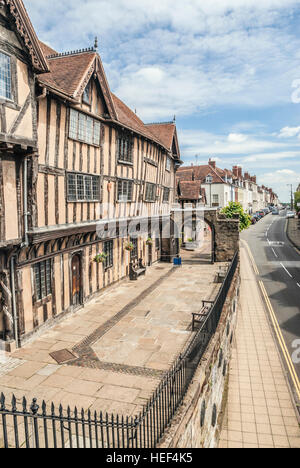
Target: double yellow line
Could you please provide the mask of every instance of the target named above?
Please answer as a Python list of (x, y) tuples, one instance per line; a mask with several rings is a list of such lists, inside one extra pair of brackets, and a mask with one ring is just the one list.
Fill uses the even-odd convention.
[(262, 281), (259, 281), (260, 288), (265, 299), (268, 310), (270, 314), (273, 325), (281, 348), (282, 352), (287, 364), (291, 378), (295, 386), (296, 392), (300, 401), (300, 383), (297, 375), (295, 369), (294, 365), (292, 361), (289, 353), (283, 336), (272, 306), (266, 290), (264, 285)]
[[(284, 357), (292, 380), (294, 384), (299, 401), (300, 401), (300, 383), (297, 375), (295, 369), (294, 365), (292, 361), (289, 353), (276, 316), (268, 295), (264, 285), (260, 279), (259, 284), (260, 288), (266, 303), (266, 304), (278, 341)], [(259, 276), (259, 271), (251, 251), (247, 243), (243, 242), (248, 252), (255, 274)]]

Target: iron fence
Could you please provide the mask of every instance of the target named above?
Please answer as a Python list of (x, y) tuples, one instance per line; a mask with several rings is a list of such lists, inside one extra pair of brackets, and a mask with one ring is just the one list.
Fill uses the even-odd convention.
[(235, 273), (238, 265), (238, 251), (231, 265), (218, 295), (209, 312), (203, 316), (203, 321), (199, 323), (199, 329), (185, 350), (164, 378), (140, 414), (135, 417), (129, 417), (110, 415), (102, 413), (68, 408), (65, 411), (61, 405), (56, 409), (53, 402), (49, 408), (44, 401), (40, 408), (35, 398), (29, 407), (25, 397), (18, 406), (15, 396), (8, 405), (2, 393), (0, 399), (0, 447), (11, 448), (155, 448), (170, 425), (173, 418), (181, 405), (201, 359), (209, 343), (217, 328), (226, 299)]

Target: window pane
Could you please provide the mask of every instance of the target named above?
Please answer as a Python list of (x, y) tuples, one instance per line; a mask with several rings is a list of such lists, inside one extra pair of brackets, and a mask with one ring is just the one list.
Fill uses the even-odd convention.
[(71, 201), (76, 201), (77, 197), (76, 190), (76, 174), (68, 174), (68, 199)]
[(94, 144), (99, 146), (100, 142), (100, 122), (96, 121), (94, 121), (94, 137), (93, 142)]
[(46, 297), (47, 294), (46, 289), (46, 285), (45, 268), (45, 264), (46, 263), (42, 262), (40, 264), (41, 285), (41, 290), (42, 298)]
[(82, 175), (77, 175), (77, 199), (81, 201), (83, 201), (85, 199), (84, 190), (84, 176)]
[(93, 188), (92, 186), (93, 192), (93, 200), (99, 200), (100, 198), (100, 178), (95, 176), (93, 178)]
[(47, 260), (46, 263), (46, 294), (47, 296), (51, 294), (51, 260)]
[(41, 300), (42, 298), (41, 286), (40, 281), (40, 271), (39, 264), (35, 264), (34, 267), (35, 286), (36, 296), (37, 300)]
[(71, 109), (70, 114), (70, 122), (69, 133), (69, 137), (73, 139), (77, 139), (78, 137), (78, 121), (79, 113), (73, 109)]
[(11, 60), (9, 56), (5, 54), (1, 53), (0, 54), (0, 96), (6, 98), (6, 99), (10, 99), (12, 98), (11, 91)]
[(89, 117), (87, 117), (86, 126), (86, 142), (90, 144), (93, 144), (93, 119)]
[(78, 139), (82, 141), (86, 141), (86, 116), (82, 114), (79, 114), (79, 124)]
[(92, 200), (92, 177), (88, 176), (85, 176), (85, 199), (88, 200)]

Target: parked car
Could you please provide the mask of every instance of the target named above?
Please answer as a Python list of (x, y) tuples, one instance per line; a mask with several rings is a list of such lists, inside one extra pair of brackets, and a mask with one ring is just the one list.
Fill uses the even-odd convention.
[(259, 213), (263, 219), (263, 217), (267, 214), (263, 211), (260, 211)]
[(295, 218), (295, 213), (291, 211), (288, 211), (286, 215), (286, 219), (290, 219)]
[(273, 215), (279, 215), (279, 210), (277, 209), (273, 209), (272, 214)]
[(252, 225), (256, 224), (258, 221), (257, 217), (254, 215), (251, 217), (251, 221)]

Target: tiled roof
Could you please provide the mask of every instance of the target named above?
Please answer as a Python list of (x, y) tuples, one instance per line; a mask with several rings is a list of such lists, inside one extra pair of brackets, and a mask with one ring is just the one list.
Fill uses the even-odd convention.
[[(40, 41), (40, 45), (48, 61), (50, 72), (39, 78), (40, 84), (48, 86), (70, 98), (79, 98), (76, 94), (79, 89), (82, 82), (92, 65), (98, 55), (93, 51), (88, 51), (66, 54), (68, 55), (58, 54), (54, 50)], [(161, 145), (169, 151), (172, 149), (173, 139), (176, 131), (176, 127), (175, 123), (152, 125), (145, 125), (137, 115), (115, 95), (108, 89), (106, 93), (111, 94), (112, 99), (117, 115), (117, 121), (140, 134)], [(58, 55), (55, 57), (50, 57), (54, 54)]]
[(41, 41), (39, 41), (39, 43), (43, 53), (45, 56), (46, 58), (49, 55), (57, 54), (57, 51), (56, 51), (43, 42)]
[(193, 181), (194, 179), (194, 171), (191, 169), (187, 169), (189, 170), (181, 170), (177, 171), (176, 175), (178, 179), (178, 180), (185, 181)]
[(72, 98), (74, 98), (77, 90), (96, 57), (96, 52), (91, 52), (89, 53), (85, 53), (74, 55), (60, 56), (56, 58), (48, 58), (49, 67), (51, 72), (39, 77), (40, 83), (47, 85), (59, 91)]
[(174, 137), (175, 133), (176, 127), (175, 123), (159, 123), (157, 124), (147, 124), (147, 128), (163, 143), (165, 147), (169, 149), (171, 152)]
[(201, 182), (199, 181), (181, 181), (179, 182), (180, 190), (180, 200), (199, 200), (202, 194), (201, 189)]
[(118, 97), (112, 93), (112, 96), (116, 110), (119, 122), (132, 129), (147, 136), (151, 139), (155, 136), (149, 131), (147, 127), (137, 115), (122, 101)]
[[(195, 166), (183, 167), (179, 168), (178, 173), (177, 171), (177, 176), (180, 177), (181, 172), (189, 170), (193, 170), (195, 180), (197, 180), (203, 183), (205, 183), (206, 177), (211, 174), (213, 181), (213, 183), (225, 183), (223, 179), (222, 178), (221, 172), (215, 170), (212, 166), (208, 165), (204, 165), (202, 166)], [(222, 171), (225, 175), (225, 172), (221, 170), (219, 171)]]

